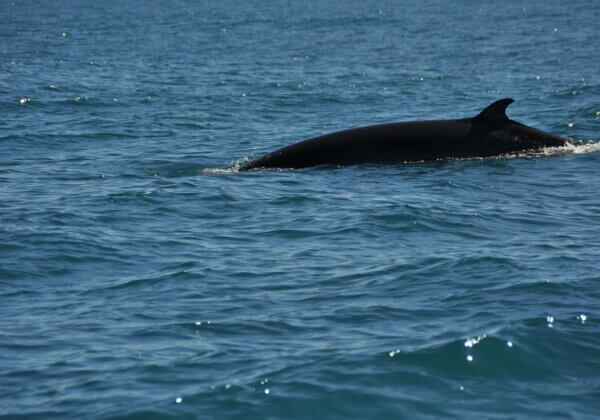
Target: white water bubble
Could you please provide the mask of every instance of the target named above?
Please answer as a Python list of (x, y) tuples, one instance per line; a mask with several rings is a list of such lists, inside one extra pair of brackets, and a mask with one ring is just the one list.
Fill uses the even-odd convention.
[(177, 397), (175, 400), (175, 401), (176, 404), (180, 404), (182, 402), (182, 398), (181, 397)]
[(267, 387), (264, 391), (265, 394), (268, 395), (270, 394), (270, 389), (268, 388)]
[(508, 347), (512, 347), (513, 345), (512, 341), (507, 341), (507, 345)]
[(479, 336), (475, 338), (471, 338), (467, 339), (464, 343), (464, 346), (470, 348), (479, 343), (482, 339), (486, 338), (486, 334), (481, 335), (483, 336)]
[(466, 357), (467, 361), (472, 362), (473, 360), (473, 356), (471, 355), (467, 355)]

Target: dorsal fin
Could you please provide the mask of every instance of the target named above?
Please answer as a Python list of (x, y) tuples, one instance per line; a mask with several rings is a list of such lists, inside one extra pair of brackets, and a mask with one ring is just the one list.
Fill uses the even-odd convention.
[(504, 98), (493, 103), (487, 107), (476, 116), (475, 119), (481, 121), (494, 122), (496, 123), (508, 120), (508, 118), (506, 115), (506, 109), (514, 100), (511, 98)]

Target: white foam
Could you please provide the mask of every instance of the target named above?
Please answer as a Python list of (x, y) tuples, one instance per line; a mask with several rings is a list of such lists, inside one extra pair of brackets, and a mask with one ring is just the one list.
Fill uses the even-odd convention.
[(201, 170), (201, 174), (208, 175), (218, 174), (222, 174), (235, 173), (239, 171), (239, 166), (233, 166), (235, 167), (225, 168), (205, 168)]
[(538, 151), (534, 152), (534, 156), (547, 156), (569, 154), (579, 154), (596, 152), (600, 151), (600, 142), (589, 141), (585, 143), (567, 143), (563, 146), (551, 147), (544, 148)]
[(578, 143), (567, 143), (563, 146), (547, 147), (535, 150), (527, 150), (495, 156), (475, 158), (457, 158), (452, 160), (476, 160), (499, 159), (526, 158), (531, 158), (557, 156), (598, 152), (600, 152), (600, 142), (590, 140), (590, 141)]
[(202, 174), (221, 174), (236, 173), (245, 165), (253, 160), (256, 155), (252, 154), (251, 155), (245, 156), (233, 162), (232, 166), (225, 168), (206, 168), (202, 170)]
[(600, 142), (594, 141), (588, 141), (588, 142), (575, 145), (571, 145), (573, 148), (573, 153), (576, 154), (584, 153), (599, 152), (600, 150)]

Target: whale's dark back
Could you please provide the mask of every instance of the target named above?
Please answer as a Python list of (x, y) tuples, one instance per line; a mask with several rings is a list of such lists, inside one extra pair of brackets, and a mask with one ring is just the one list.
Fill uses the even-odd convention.
[(513, 100), (503, 99), (492, 104), (474, 118), (393, 123), (362, 127), (331, 133), (296, 143), (279, 149), (253, 161), (240, 169), (245, 170), (256, 168), (300, 168), (324, 165), (352, 165), (365, 163), (390, 164), (458, 158), (484, 157), (504, 154), (516, 151), (534, 149), (546, 146), (557, 146), (565, 144), (566, 139), (531, 128), (510, 119), (505, 115), (505, 109)]
[(268, 167), (300, 168), (321, 165), (351, 165), (365, 163), (375, 163), (388, 164), (437, 159), (453, 154), (461, 139), (468, 135), (471, 125), (470, 120), (461, 120), (449, 125), (449, 121), (433, 121), (394, 123), (363, 127), (337, 132), (309, 139), (277, 150), (253, 162), (252, 167)]

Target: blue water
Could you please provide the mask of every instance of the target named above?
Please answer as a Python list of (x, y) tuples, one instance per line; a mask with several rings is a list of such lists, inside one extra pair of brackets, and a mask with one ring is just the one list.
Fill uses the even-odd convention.
[[(596, 1), (553, 2), (317, 1), (3, 2), (0, 14), (0, 418), (255, 418), (259, 419), (376, 418), (595, 418), (600, 412), (600, 193), (598, 187), (600, 124), (600, 4)], [(412, 164), (237, 173), (236, 163), (302, 139), (344, 128), (391, 121), (469, 117), (503, 96), (516, 98), (508, 116), (531, 126), (576, 140), (577, 146), (547, 151), (538, 156)]]

